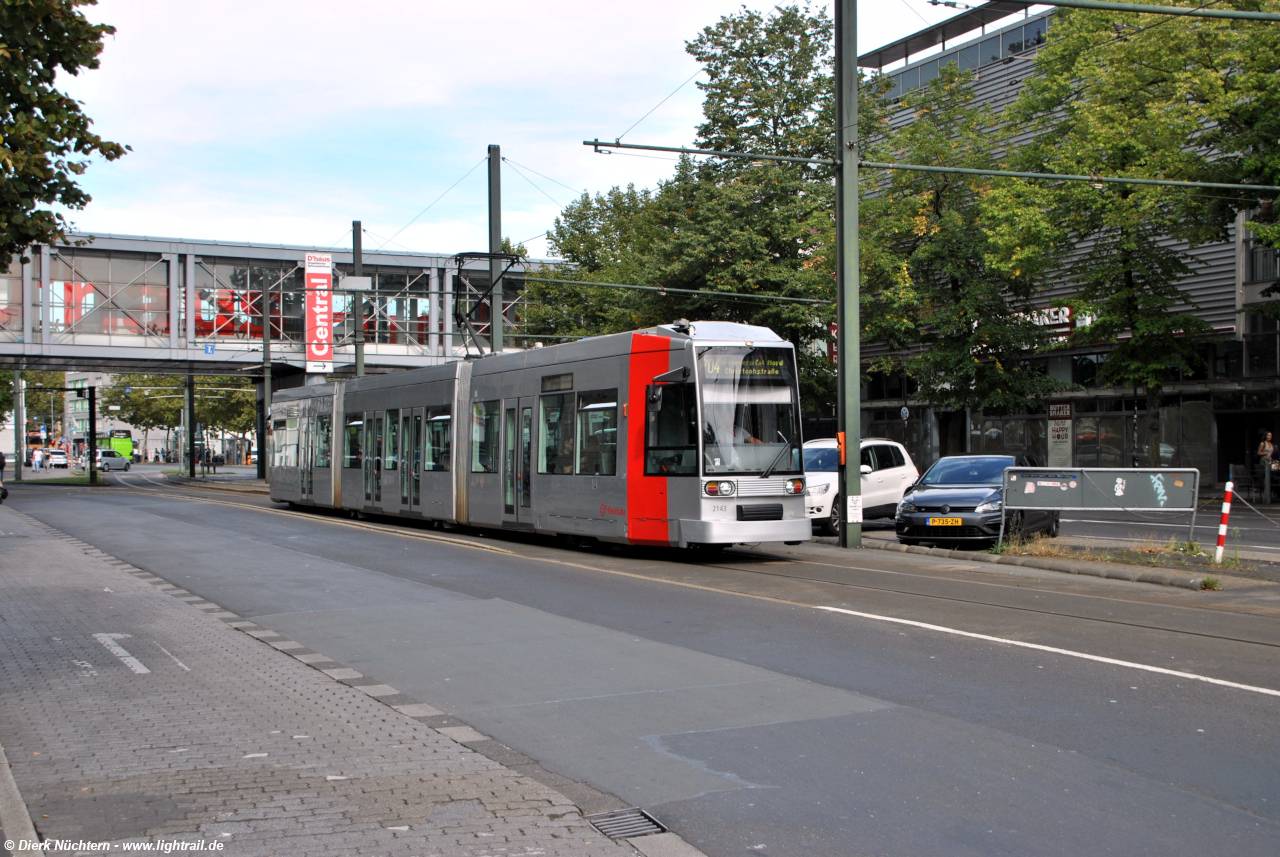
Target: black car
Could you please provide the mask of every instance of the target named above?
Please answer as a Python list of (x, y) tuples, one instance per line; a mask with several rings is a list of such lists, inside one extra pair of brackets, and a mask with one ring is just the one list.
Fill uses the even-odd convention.
[[(1003, 473), (1008, 466), (1033, 467), (1038, 465), (1031, 456), (993, 455), (962, 455), (944, 457), (933, 464), (905, 494), (897, 509), (895, 521), (898, 540), (907, 545), (931, 542), (995, 543), (1000, 531)], [(1040, 531), (1055, 538), (1059, 531), (1059, 512), (1026, 510), (1008, 514), (1005, 526), (1006, 537), (1013, 534), (1029, 535)]]

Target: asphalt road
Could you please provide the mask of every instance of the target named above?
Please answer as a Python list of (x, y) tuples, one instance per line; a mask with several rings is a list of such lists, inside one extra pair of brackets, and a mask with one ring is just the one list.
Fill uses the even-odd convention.
[(1201, 593), (991, 566), (982, 571), (918, 556), (816, 549), (736, 552), (702, 564), (674, 551), (563, 551), (551, 543), (360, 525), (330, 517), (282, 512), (263, 499), (159, 488), (132, 474), (133, 490), (19, 486), (9, 501), (19, 509), (439, 708), (556, 770), (643, 807), (708, 855), (895, 854), (1280, 854), (1280, 600), (1267, 589)]

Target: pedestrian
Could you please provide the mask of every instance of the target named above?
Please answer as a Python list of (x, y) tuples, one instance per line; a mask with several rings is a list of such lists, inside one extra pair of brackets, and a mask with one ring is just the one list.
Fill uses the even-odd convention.
[(1257, 454), (1265, 466), (1269, 466), (1270, 462), (1274, 457), (1276, 452), (1276, 447), (1273, 441), (1273, 436), (1272, 432), (1268, 431), (1257, 449)]
[(38, 448), (34, 450), (32, 457), (33, 472), (38, 473), (40, 470), (43, 457), (42, 449)]
[(7, 489), (5, 489), (3, 483), (5, 470), (7, 463), (6, 457), (2, 451), (0, 451), (0, 504), (7, 496)]

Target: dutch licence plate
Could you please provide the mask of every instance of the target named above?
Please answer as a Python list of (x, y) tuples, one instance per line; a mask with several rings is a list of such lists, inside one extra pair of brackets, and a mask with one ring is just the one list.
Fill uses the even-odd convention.
[(962, 526), (962, 519), (957, 517), (939, 517), (937, 518), (927, 518), (927, 526)]

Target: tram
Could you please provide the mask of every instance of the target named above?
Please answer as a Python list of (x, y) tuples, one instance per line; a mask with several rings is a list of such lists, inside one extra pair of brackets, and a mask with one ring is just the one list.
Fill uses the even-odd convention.
[(806, 516), (799, 398), (794, 347), (768, 329), (729, 322), (682, 322), (407, 371), (278, 391), (269, 411), (271, 498), (278, 501), (482, 528), (511, 529), (633, 545), (703, 547), (774, 541), (796, 544), (812, 537)]

